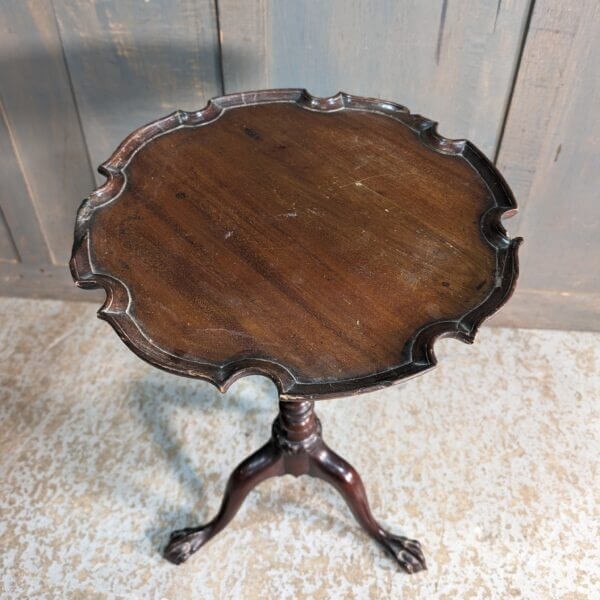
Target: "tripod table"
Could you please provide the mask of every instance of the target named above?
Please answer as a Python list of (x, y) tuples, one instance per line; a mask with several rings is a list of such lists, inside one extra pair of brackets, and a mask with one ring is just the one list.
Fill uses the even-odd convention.
[(226, 526), (254, 486), (272, 476), (307, 474), (328, 481), (341, 493), (360, 525), (409, 573), (426, 568), (419, 542), (385, 531), (372, 515), (358, 472), (324, 443), (313, 405), (316, 400), (357, 394), (394, 384), (434, 367), (433, 342), (446, 335), (472, 343), (479, 324), (508, 300), (516, 281), (518, 239), (509, 239), (499, 220), (517, 209), (512, 194), (498, 171), (470, 141), (446, 139), (437, 133), (435, 123), (394, 103), (340, 93), (330, 98), (316, 98), (302, 90), (284, 88), (219, 97), (197, 112), (179, 111), (134, 131), (99, 169), (107, 181), (84, 201), (77, 216), (71, 271), (79, 287), (104, 287), (107, 298), (98, 315), (109, 322), (132, 351), (153, 365), (176, 374), (208, 381), (224, 391), (240, 376), (259, 373), (273, 380), (279, 390), (280, 410), (267, 443), (241, 463), (231, 474), (220, 510), (210, 523), (172, 533), (164, 557), (180, 564)]

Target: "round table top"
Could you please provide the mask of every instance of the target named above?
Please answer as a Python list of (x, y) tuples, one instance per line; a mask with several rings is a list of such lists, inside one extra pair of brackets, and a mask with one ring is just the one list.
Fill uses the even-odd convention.
[(510, 190), (494, 166), (468, 141), (446, 139), (437, 134), (434, 123), (394, 103), (340, 94), (330, 98), (315, 98), (301, 90), (270, 90), (217, 98), (199, 112), (177, 112), (133, 132), (99, 170), (108, 180), (86, 200), (79, 209), (71, 268), (78, 286), (106, 288), (107, 300), (99, 312), (138, 355), (157, 366), (182, 375), (208, 380), (223, 390), (242, 374), (259, 373), (273, 378), (283, 399), (316, 398), (357, 393), (393, 383), (434, 366), (433, 341), (440, 336), (452, 336), (470, 343), (480, 322), (501, 306), (511, 294), (517, 275), (516, 252), (519, 240), (509, 240), (500, 222), (502, 214), (517, 209)]

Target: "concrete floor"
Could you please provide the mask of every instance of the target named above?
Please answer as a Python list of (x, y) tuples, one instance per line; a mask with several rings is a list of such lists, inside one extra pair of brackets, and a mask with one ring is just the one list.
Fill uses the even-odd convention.
[(598, 466), (600, 443), (600, 334), (483, 328), (474, 347), (448, 339), (437, 344), (440, 365), (431, 373), (386, 391), (317, 404), (327, 442), (361, 471), (375, 515), (390, 529), (422, 540), (430, 570), (414, 576), (403, 574), (358, 528), (338, 494), (322, 481), (287, 477), (262, 483), (250, 496), (231, 525), (187, 563), (175, 568), (159, 555), (170, 530), (208, 519), (217, 509), (229, 471), (267, 438), (276, 409), (275, 386), (260, 377), (241, 380), (224, 396), (205, 383), (175, 377), (148, 366), (127, 350), (107, 324), (97, 321), (93, 304), (0, 299), (0, 597), (5, 598), (205, 598), (421, 598), (425, 599), (510, 598), (574, 600), (600, 598), (600, 484)]

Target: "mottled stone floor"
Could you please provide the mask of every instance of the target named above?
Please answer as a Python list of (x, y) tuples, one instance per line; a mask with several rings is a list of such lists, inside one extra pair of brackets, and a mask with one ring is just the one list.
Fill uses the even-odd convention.
[(207, 384), (172, 376), (151, 368), (128, 351), (108, 325), (95, 319), (95, 307), (87, 304), (0, 299), (0, 597), (5, 598), (203, 598), (424, 598), (600, 599), (600, 483), (598, 467), (600, 444), (600, 338), (598, 334), (484, 328), (472, 348), (450, 339), (438, 343), (439, 368), (396, 388), (351, 399), (328, 400), (317, 405), (328, 443), (361, 471), (376, 515), (390, 528), (422, 540), (430, 570), (414, 576), (404, 575), (358, 528), (338, 494), (324, 483), (306, 478), (269, 480), (253, 492), (232, 524), (185, 565), (176, 568), (163, 560), (159, 552), (170, 530), (207, 519), (217, 509), (229, 470), (267, 438), (276, 409), (275, 386), (260, 377), (241, 380), (224, 396)]

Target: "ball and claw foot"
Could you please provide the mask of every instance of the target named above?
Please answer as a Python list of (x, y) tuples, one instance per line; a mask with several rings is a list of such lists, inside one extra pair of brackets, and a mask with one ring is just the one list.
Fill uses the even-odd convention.
[(420, 545), (419, 541), (387, 533), (385, 537), (381, 542), (386, 551), (393, 556), (403, 570), (409, 574), (413, 574), (427, 569), (425, 558)]
[(321, 437), (321, 427), (314, 413), (313, 401), (294, 402), (282, 401), (280, 405), (280, 414), (274, 424), (272, 437), (265, 445), (240, 463), (230, 476), (219, 512), (211, 521), (199, 527), (182, 529), (173, 532), (164, 551), (165, 558), (175, 564), (181, 564), (226, 526), (235, 515), (249, 492), (261, 482), (271, 477), (289, 474), (296, 476), (307, 475), (319, 478), (334, 486), (345, 500), (354, 516), (363, 529), (391, 555), (406, 573), (417, 573), (427, 568), (424, 556), (418, 541), (389, 533), (381, 527), (371, 513), (365, 489), (360, 476), (352, 466), (328, 447)]
[(203, 540), (202, 532), (197, 529), (191, 528), (184, 529), (173, 531), (170, 536), (169, 541), (164, 550), (164, 557), (172, 563), (178, 565), (184, 562), (194, 553), (198, 550), (205, 540)]

